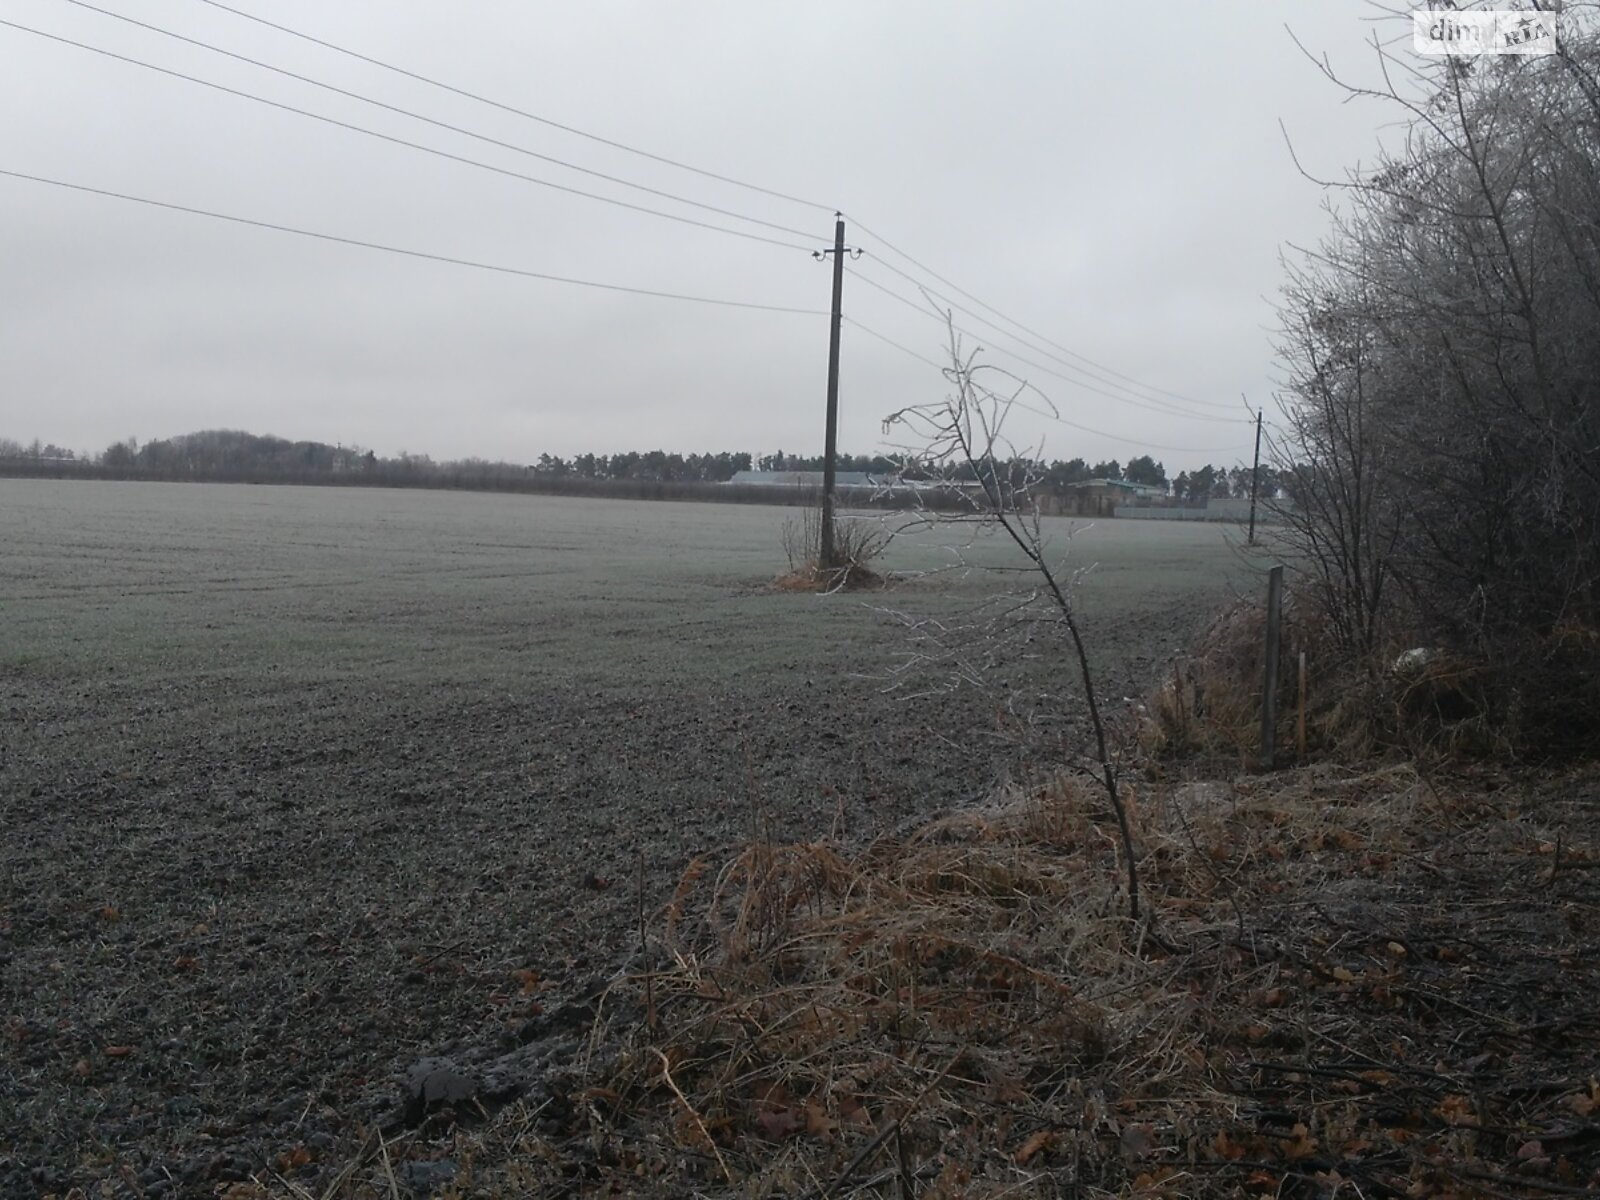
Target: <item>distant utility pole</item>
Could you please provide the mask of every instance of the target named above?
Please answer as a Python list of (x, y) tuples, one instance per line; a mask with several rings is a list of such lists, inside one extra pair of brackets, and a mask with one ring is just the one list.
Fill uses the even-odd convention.
[[(835, 565), (835, 534), (834, 513), (837, 437), (837, 412), (842, 306), (842, 290), (845, 247), (845, 224), (841, 213), (836, 213), (835, 239), (832, 249), (814, 252), (814, 257), (821, 260), (831, 253), (833, 257), (832, 297), (826, 416), (823, 494), (821, 520), (820, 568), (827, 569)], [(852, 250), (851, 257), (859, 257), (860, 250)]]
[(1255, 451), (1252, 475), (1248, 542), (1251, 546), (1255, 544), (1255, 535), (1257, 500), (1259, 488), (1259, 476), (1262, 423), (1262, 410), (1258, 409), (1256, 424)]

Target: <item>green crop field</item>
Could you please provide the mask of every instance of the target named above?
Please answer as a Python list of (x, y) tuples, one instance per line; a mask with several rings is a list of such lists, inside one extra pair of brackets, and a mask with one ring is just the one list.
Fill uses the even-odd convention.
[[(280, 1152), (285, 1126), (307, 1111), (294, 1137), (327, 1134), (393, 1097), (378, 1083), (430, 1048), (457, 1039), (516, 1037), (519, 1015), (491, 1002), (515, 970), (537, 970), (557, 1002), (614, 969), (636, 926), (640, 877), (652, 911), (695, 852), (718, 854), (756, 825), (788, 837), (866, 837), (914, 816), (981, 799), (1001, 775), (1027, 765), (993, 734), (992, 701), (966, 691), (909, 701), (883, 690), (909, 643), (892, 609), (920, 616), (955, 612), (1023, 578), (986, 572), (919, 574), (948, 562), (952, 533), (895, 543), (879, 565), (897, 581), (888, 590), (821, 597), (767, 589), (785, 567), (780, 534), (794, 510), (419, 491), (0, 480), (0, 950), (0, 1095), (18, 1097), (0, 1124), (21, 1131), (17, 1163), (54, 1170), (61, 1189), (130, 1161), (137, 1171), (213, 1172), (222, 1141), (243, 1161)], [(1076, 589), (1089, 648), (1113, 703), (1140, 692), (1232, 588), (1254, 586), (1229, 531), (1200, 523), (1050, 523), (1085, 575)], [(1017, 565), (1004, 544), (985, 539), (970, 551), (979, 564)], [(1028, 666), (1075, 696), (1065, 662)]]

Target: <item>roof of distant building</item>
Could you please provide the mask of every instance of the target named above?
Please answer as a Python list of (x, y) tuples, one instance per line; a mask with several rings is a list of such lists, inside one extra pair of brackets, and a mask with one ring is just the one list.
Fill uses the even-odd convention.
[[(737, 472), (728, 482), (732, 484), (819, 488), (823, 485), (824, 473), (820, 471), (773, 471), (748, 470)], [(835, 473), (835, 486), (868, 488), (887, 483), (866, 472), (841, 471)]]
[(1122, 479), (1089, 479), (1066, 485), (1075, 488), (1088, 488), (1095, 487), (1125, 490), (1136, 494), (1167, 495), (1166, 486), (1138, 483)]

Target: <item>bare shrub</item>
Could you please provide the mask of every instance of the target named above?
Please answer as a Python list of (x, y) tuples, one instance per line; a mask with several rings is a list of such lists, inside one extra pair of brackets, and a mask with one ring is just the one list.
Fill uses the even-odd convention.
[[(1027, 383), (965, 352), (947, 312), (949, 366), (943, 372), (951, 391), (941, 400), (906, 407), (885, 418), (885, 431), (899, 430), (914, 440), (903, 448), (907, 460), (951, 502), (938, 511), (922, 508), (895, 531), (898, 537), (929, 529), (965, 528), (971, 538), (990, 533), (1015, 550), (1021, 563), (992, 568), (1031, 583), (1007, 588), (956, 620), (902, 617), (913, 635), (913, 647), (900, 673), (914, 676), (943, 671), (948, 686), (989, 688), (1009, 659), (1061, 655), (1074, 665), (1094, 743), (1093, 762), (1119, 826), (1126, 873), (1129, 916), (1140, 918), (1137, 856), (1087, 650), (1072, 595), (1072, 576), (1045, 536), (1036, 490), (1040, 483), (1037, 457), (1021, 452), (1006, 432), (1012, 413), (1035, 402), (1054, 406)], [(1027, 701), (1003, 678), (997, 688), (1001, 710), (1022, 728), (1047, 715), (1060, 721), (1064, 697), (1046, 692)], [(960, 547), (953, 548), (957, 569), (970, 569)]]
[(887, 547), (891, 537), (880, 519), (834, 518), (833, 563), (825, 566), (822, 562), (822, 510), (808, 507), (786, 518), (781, 533), (781, 544), (789, 564), (789, 573), (779, 580), (779, 586), (797, 590), (818, 590), (831, 591), (880, 585), (882, 580), (869, 566)]
[[(1600, 251), (1590, 215), (1600, 208), (1600, 26), (1592, 4), (1567, 4), (1558, 16), (1560, 53), (1546, 57), (1441, 58), (1419, 68), (1379, 47), (1385, 83), (1376, 89), (1338, 83), (1351, 98), (1376, 100), (1399, 111), (1409, 136), (1373, 169), (1327, 185), (1342, 194), (1332, 237), (1299, 255), (1282, 305), (1287, 432), (1276, 445), (1278, 466), (1294, 495), (1287, 546), (1311, 580), (1332, 635), (1354, 668), (1377, 680), (1398, 650), (1436, 646), (1478, 677), (1470, 689), (1484, 737), (1466, 740), (1534, 751), (1600, 742), (1600, 703), (1556, 631), (1600, 628), (1600, 344)], [(1572, 690), (1547, 705), (1555, 683)]]

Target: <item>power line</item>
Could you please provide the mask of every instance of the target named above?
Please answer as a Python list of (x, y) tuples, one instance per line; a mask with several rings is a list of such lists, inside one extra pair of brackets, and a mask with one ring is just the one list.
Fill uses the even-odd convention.
[[(808, 247), (700, 221), (531, 176), (402, 139), (13, 22), (0, 20), (5, 26), (378, 139), (552, 189), (712, 231), (802, 251)], [(67, 3), (323, 89), (505, 149), (696, 208), (806, 238), (808, 233), (590, 169), (411, 111), (77, 0)], [(741, 181), (589, 133), (430, 78), (212, 0), (198, 0), (214, 8), (435, 87), (587, 139), (706, 177), (809, 207), (827, 210), (830, 206)], [(456, 259), (291, 228), (7, 171), (3, 174), (200, 215), (425, 258), (556, 281), (678, 299), (789, 312), (814, 312), (608, 285)], [(1096, 394), (1165, 415), (1194, 420), (1229, 420), (1186, 412), (1079, 367), (1008, 332), (929, 288), (928, 292), (991, 329), (1057, 361), (1073, 371), (1129, 394), (1112, 393), (1004, 350), (1020, 362)], [(1153, 387), (1066, 348), (999, 311), (926, 266), (858, 221), (858, 227), (898, 256), (985, 310), (1077, 360), (1144, 390), (1185, 403), (1222, 408), (1226, 406)], [(920, 312), (920, 306), (856, 271), (856, 277)], [(857, 327), (930, 365), (938, 365), (854, 321)], [(920, 288), (922, 282), (879, 257), (881, 265)], [(1134, 442), (1066, 421), (1057, 414), (1051, 418), (1088, 433)], [(1154, 447), (1181, 451), (1187, 447)]]
[(504, 274), (602, 290), (726, 307), (811, 316), (829, 316), (825, 311), (669, 292), (564, 276), (422, 251), (228, 214), (0, 168), (0, 176), (8, 177), (211, 219), (424, 260)]
[[(1148, 450), (1201, 454), (1224, 454), (1239, 450), (1241, 445), (1209, 448), (1158, 444), (1139, 438), (1131, 438), (1086, 426), (1061, 417), (1059, 413), (1048, 411), (1023, 403), (1014, 401), (1017, 407), (1043, 418), (1084, 433)], [(942, 371), (944, 366), (865, 325), (846, 314), (843, 319), (866, 334), (923, 363)]]
[(405, 77), (569, 134), (713, 180), (807, 207), (831, 213), (836, 207), (743, 181), (628, 145), (483, 96), (338, 45), (214, 0), (198, 0), (203, 4)]
[[(439, 89), (586, 139), (705, 177), (815, 209), (827, 211), (831, 206), (713, 172), (579, 129), (406, 69), (336, 44), (215, 0), (198, 0), (208, 6), (307, 42)], [(403, 109), (278, 68), (163, 29), (124, 17), (80, 0), (68, 0), (68, 2), (154, 31), (320, 87), (394, 111), (452, 131), (603, 179), (739, 220), (761, 225), (800, 237), (809, 237), (806, 232), (751, 217), (744, 214), (691, 200), (663, 190), (647, 187), (622, 178), (587, 169), (565, 161), (480, 135), (468, 130)], [(1071, 350), (1010, 317), (931, 269), (862, 223), (855, 222), (860, 229), (902, 259), (1000, 319), (1047, 344), (1079, 363), (1125, 382), (1118, 384), (1038, 347), (1028, 347), (1036, 352), (1060, 362), (1070, 370), (1084, 374), (1111, 387), (1127, 392), (1129, 385), (1155, 395), (1142, 397), (1135, 393), (1131, 402), (1148, 401), (1157, 406), (1152, 411), (1167, 412), (1171, 415), (1183, 415), (1193, 419), (1221, 421), (1227, 419), (1187, 414), (1178, 409), (1166, 407), (1156, 396), (1164, 396), (1181, 403), (1224, 409), (1231, 406), (1216, 402), (1200, 400), (1145, 384), (1134, 378)], [(954, 307), (1000, 334), (1013, 337), (1024, 345), (1029, 344), (1012, 334), (1007, 334), (977, 314), (952, 303)], [(884, 266), (920, 287), (919, 281), (880, 258)], [(1029, 363), (1039, 369), (1073, 383), (1078, 381)], [(1101, 389), (1078, 383), (1097, 394), (1112, 396)], [(705, 226), (738, 235), (738, 231)], [(595, 197), (605, 202), (620, 203), (604, 197)], [(792, 249), (800, 248), (784, 243), (776, 243)], [(645, 209), (657, 215), (672, 216)], [(534, 180), (543, 184), (548, 181)]]
[(85, 0), (63, 0), (63, 2), (279, 75), (488, 144), (612, 183), (720, 215), (804, 238), (812, 238), (812, 233), (699, 201), (590, 168), (489, 136), (316, 79), (89, 3)]
[(842, 319), (868, 335), (939, 371), (947, 369), (945, 365), (914, 350), (863, 324), (845, 313)]
[[(925, 287), (912, 276), (878, 257), (874, 260), (885, 268), (916, 286), (927, 295), (951, 305), (952, 310), (960, 312), (999, 335), (1021, 344), (1030, 351), (1052, 359), (1074, 374), (1069, 376), (1025, 358), (1013, 351), (1004, 351), (1029, 366), (1108, 398), (1120, 400), (1155, 412), (1203, 421), (1222, 422), (1237, 419), (1194, 413), (1158, 397), (1141, 395), (1128, 387), (1084, 369), (1009, 332), (933, 290)], [(942, 318), (856, 271), (857, 277), (916, 310), (937, 319)], [(1104, 388), (1080, 382), (1079, 375), (1116, 390), (1107, 392)]]
[(61, 36), (1, 19), (0, 25), (218, 91), (424, 153), (566, 193), (692, 226), (810, 254), (813, 247), (799, 245), (743, 230), (734, 229), (572, 187), (424, 145), (253, 94)]
[[(1233, 423), (1241, 419), (1192, 413), (1161, 405), (1161, 402), (1135, 396), (1111, 392), (1058, 371), (1001, 347), (1000, 352), (1033, 369), (1068, 383), (1076, 387), (1102, 396), (1117, 402), (1178, 419), (1222, 423)], [(852, 276), (930, 319), (942, 322), (943, 318), (858, 271), (852, 270)], [(976, 339), (977, 335), (962, 326), (953, 326), (957, 332)]]
[(923, 272), (1002, 320), (1045, 342), (1069, 357), (1147, 391), (1156, 393), (1178, 401), (1210, 407), (1227, 408), (1232, 406), (1221, 402), (1201, 400), (1145, 384), (1058, 343), (999, 311), (926, 266), (866, 226), (852, 215), (850, 218), (856, 228)]

